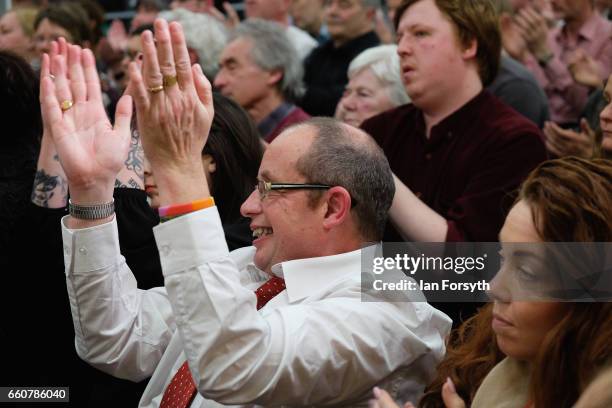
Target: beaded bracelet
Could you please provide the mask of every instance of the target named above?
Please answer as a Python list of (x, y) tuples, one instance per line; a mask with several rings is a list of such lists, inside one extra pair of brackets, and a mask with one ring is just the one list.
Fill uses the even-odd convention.
[(215, 205), (214, 198), (209, 196), (208, 198), (194, 201), (188, 203), (176, 205), (171, 205), (158, 208), (158, 212), (161, 222), (165, 222), (182, 215), (193, 212), (199, 210), (211, 207)]

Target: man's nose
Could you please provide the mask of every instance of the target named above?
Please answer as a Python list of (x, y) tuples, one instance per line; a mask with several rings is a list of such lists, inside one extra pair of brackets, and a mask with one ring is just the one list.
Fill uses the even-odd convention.
[(224, 74), (223, 71), (219, 71), (215, 78), (213, 85), (220, 90), (225, 86), (226, 86), (227, 82)]
[(255, 188), (251, 194), (247, 198), (241, 206), (240, 211), (241, 209), (241, 215), (248, 218), (252, 218), (261, 212), (261, 199), (259, 193), (256, 188)]

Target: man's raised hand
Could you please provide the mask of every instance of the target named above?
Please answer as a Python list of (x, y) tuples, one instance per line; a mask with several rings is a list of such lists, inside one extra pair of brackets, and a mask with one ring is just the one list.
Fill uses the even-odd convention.
[(159, 19), (155, 21), (155, 42), (151, 31), (145, 31), (142, 35), (143, 59), (142, 70), (135, 62), (130, 65), (130, 83), (127, 91), (134, 97), (137, 112), (138, 126), (146, 156), (151, 164), (160, 193), (160, 202), (164, 205), (185, 202), (205, 197), (210, 195), (203, 169), (201, 159), (202, 151), (208, 137), (214, 113), (211, 86), (198, 65), (191, 66), (189, 55), (181, 26), (177, 23), (172, 23), (168, 26), (166, 21)]

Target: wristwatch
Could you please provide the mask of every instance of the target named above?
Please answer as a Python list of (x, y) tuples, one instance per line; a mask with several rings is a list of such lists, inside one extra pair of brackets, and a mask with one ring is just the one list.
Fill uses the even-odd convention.
[(114, 199), (111, 202), (107, 203), (91, 205), (82, 205), (74, 204), (69, 198), (69, 214), (73, 217), (78, 219), (91, 220), (97, 220), (107, 218), (113, 214), (115, 210)]

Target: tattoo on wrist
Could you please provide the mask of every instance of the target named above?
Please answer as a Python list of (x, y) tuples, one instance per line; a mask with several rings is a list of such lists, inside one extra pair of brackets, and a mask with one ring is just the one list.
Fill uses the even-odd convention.
[(143, 182), (144, 180), (144, 151), (140, 143), (140, 137), (138, 131), (134, 130), (132, 133), (131, 143), (128, 152), (128, 157), (124, 163), (127, 170), (133, 171)]
[(31, 197), (31, 201), (38, 206), (48, 208), (49, 206), (49, 200), (57, 194), (62, 194), (65, 203), (67, 199), (67, 182), (62, 176), (54, 176), (46, 173), (44, 169), (41, 169), (36, 172)]
[(114, 187), (117, 188), (128, 188), (126, 187), (128, 186), (123, 183), (118, 179), (116, 179), (115, 182)]
[(134, 178), (130, 178), (127, 182), (127, 184), (118, 179), (115, 180), (115, 184), (114, 187), (117, 188), (126, 188), (141, 189), (140, 185)]
[(131, 188), (140, 189), (140, 187), (139, 183), (132, 178), (130, 178), (128, 182), (128, 184)]

